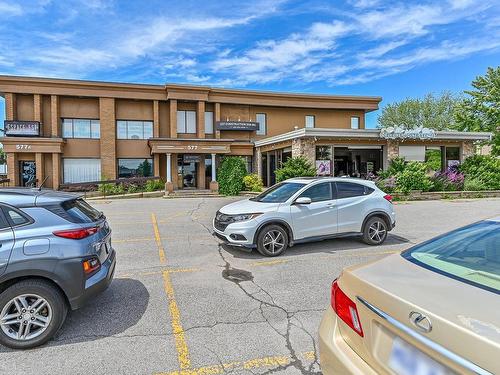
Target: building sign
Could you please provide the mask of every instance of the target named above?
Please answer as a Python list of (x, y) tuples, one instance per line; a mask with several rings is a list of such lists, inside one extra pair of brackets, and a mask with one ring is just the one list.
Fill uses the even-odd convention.
[(40, 121), (18, 121), (4, 120), (4, 128), (5, 136), (39, 136), (40, 130)]
[(316, 160), (316, 174), (319, 176), (327, 176), (331, 175), (331, 161), (329, 160)]
[(258, 122), (246, 121), (219, 121), (217, 122), (216, 123), (216, 129), (219, 130), (228, 130), (249, 131), (255, 131), (259, 129), (259, 124)]
[(201, 156), (199, 155), (183, 155), (183, 162), (185, 163), (189, 163), (193, 162), (197, 163), (201, 161)]
[(380, 137), (385, 139), (414, 140), (423, 140), (432, 139), (436, 137), (435, 130), (427, 128), (421, 127), (416, 128), (412, 129), (407, 129), (403, 127), (389, 127), (381, 129), (380, 133)]

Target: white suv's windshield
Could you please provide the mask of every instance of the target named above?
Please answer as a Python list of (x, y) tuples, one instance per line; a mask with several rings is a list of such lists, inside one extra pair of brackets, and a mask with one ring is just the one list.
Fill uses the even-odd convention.
[(276, 185), (270, 188), (254, 198), (250, 199), (257, 202), (272, 203), (280, 203), (284, 202), (290, 198), (294, 194), (299, 190), (305, 186), (305, 185), (301, 183), (288, 182), (284, 182)]
[(492, 221), (484, 221), (451, 232), (417, 246), (403, 253), (404, 257), (413, 262), (440, 273), (500, 294), (500, 222)]

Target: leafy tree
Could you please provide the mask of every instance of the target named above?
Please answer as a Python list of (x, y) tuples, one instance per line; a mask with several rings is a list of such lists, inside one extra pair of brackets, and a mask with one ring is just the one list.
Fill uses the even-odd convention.
[(139, 174), (142, 176), (151, 176), (152, 172), (151, 163), (146, 159), (139, 165), (138, 170)]
[(455, 114), (456, 129), (464, 131), (480, 131), (491, 132), (494, 134), (492, 142), (492, 151), (494, 155), (500, 155), (500, 66), (495, 68), (489, 67), (485, 75), (476, 77), (472, 84), (474, 90), (464, 91), (468, 96), (463, 99), (457, 107)]
[(247, 173), (245, 161), (240, 157), (224, 157), (220, 166), (217, 173), (218, 174), (217, 178), (219, 185), (219, 192), (224, 195), (238, 195), (242, 191), (244, 186), (243, 179)]
[(0, 148), (0, 164), (5, 164), (6, 162), (6, 155), (3, 149), (4, 148)]
[(444, 92), (437, 97), (432, 94), (428, 94), (423, 98), (407, 98), (402, 101), (386, 105), (378, 119), (378, 127), (381, 128), (401, 126), (407, 129), (411, 129), (419, 127), (424, 127), (436, 130), (441, 130), (453, 128), (454, 111), (456, 106), (459, 101), (454, 95), (449, 92)]
[(316, 171), (314, 167), (310, 161), (304, 157), (293, 157), (284, 162), (281, 168), (277, 169), (275, 172), (277, 182), (280, 182), (290, 178), (297, 177), (311, 177), (316, 175)]

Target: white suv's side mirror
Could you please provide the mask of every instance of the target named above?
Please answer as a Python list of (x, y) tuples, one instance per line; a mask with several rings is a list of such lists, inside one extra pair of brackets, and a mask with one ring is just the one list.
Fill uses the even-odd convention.
[(311, 198), (307, 197), (300, 197), (296, 199), (295, 204), (303, 204), (308, 205), (306, 204), (311, 204), (312, 201)]

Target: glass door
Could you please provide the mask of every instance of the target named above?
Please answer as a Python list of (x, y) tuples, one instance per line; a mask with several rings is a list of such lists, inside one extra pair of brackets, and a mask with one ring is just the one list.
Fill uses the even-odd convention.
[(21, 186), (26, 187), (36, 187), (36, 165), (35, 161), (21, 161), (20, 164), (20, 178)]
[(180, 155), (178, 161), (178, 167), (179, 187), (183, 189), (197, 189), (197, 179), (198, 163), (200, 159), (200, 155)]

